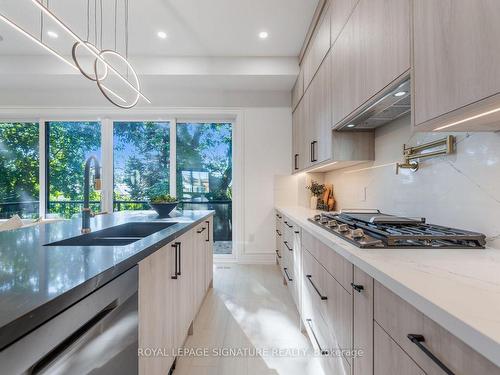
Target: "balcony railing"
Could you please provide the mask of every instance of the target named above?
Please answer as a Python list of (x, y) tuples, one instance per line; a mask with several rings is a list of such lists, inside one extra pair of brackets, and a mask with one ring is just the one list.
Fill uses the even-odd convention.
[[(232, 241), (232, 200), (215, 200), (206, 202), (192, 201), (183, 201), (179, 203), (179, 208), (187, 210), (215, 210), (214, 223), (214, 241)], [(7, 219), (17, 214), (23, 218), (35, 218), (39, 216), (39, 201), (27, 201), (25, 202), (6, 202), (0, 203), (0, 219)], [(52, 201), (48, 202), (48, 213), (59, 215), (65, 218), (70, 218), (81, 211), (83, 205), (83, 201), (73, 200), (75, 201)], [(149, 204), (145, 201), (114, 201), (114, 211), (133, 210), (150, 210)], [(100, 211), (100, 201), (91, 201), (90, 206), (93, 211)]]

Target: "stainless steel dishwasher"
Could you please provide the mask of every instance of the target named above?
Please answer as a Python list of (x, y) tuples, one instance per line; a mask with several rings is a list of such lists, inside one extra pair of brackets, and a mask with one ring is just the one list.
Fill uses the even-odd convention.
[(137, 292), (138, 282), (138, 271), (136, 266), (105, 285), (3, 351), (0, 360), (2, 364), (2, 373), (15, 374), (65, 375), (69, 374), (80, 375), (116, 375), (138, 375), (138, 296)]

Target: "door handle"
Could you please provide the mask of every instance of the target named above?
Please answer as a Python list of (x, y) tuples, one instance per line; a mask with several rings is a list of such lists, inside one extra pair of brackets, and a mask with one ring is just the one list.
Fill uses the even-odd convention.
[(210, 242), (210, 221), (208, 220), (206, 221), (207, 227), (207, 237), (206, 242)]
[(177, 275), (181, 276), (181, 263), (182, 265), (181, 260), (181, 242), (177, 242), (175, 243), (179, 246), (177, 247), (178, 249), (178, 260), (179, 262), (178, 271)]
[(421, 343), (425, 342), (425, 339), (423, 335), (415, 334), (408, 334), (407, 336), (409, 340), (413, 343), (421, 350), (438, 366), (448, 375), (456, 375), (440, 360), (425, 346)]
[(320, 351), (321, 355), (326, 355), (330, 353), (326, 350), (323, 350), (315, 333), (312, 324), (312, 319), (306, 319), (306, 321), (310, 329), (314, 339)]
[(318, 142), (317, 141), (313, 141), (311, 144), (312, 148), (312, 160), (310, 161), (315, 162), (317, 161), (316, 156), (316, 146)]
[(275, 251), (279, 259), (283, 258), (282, 257), (279, 253), (278, 249), (277, 251), (276, 249)]
[(326, 300), (328, 299), (327, 296), (322, 295), (321, 293), (312, 280), (312, 275), (306, 275), (307, 278), (319, 296), (321, 300)]
[(294, 280), (292, 279), (291, 279), (288, 273), (288, 268), (284, 267), (286, 268), (283, 268), (284, 271), (288, 280), (288, 281), (292, 282)]
[(311, 162), (315, 161), (312, 159), (314, 159), (313, 150), (313, 142), (311, 142), (310, 145), (310, 160)]
[(175, 268), (174, 275), (170, 277), (172, 278), (170, 279), (177, 279), (178, 277), (178, 258), (177, 243), (175, 243), (171, 245), (174, 250), (174, 254), (175, 258), (174, 260), (175, 264)]
[(364, 286), (362, 285), (351, 283), (352, 288), (358, 292), (359, 293), (360, 293), (364, 290)]
[(299, 154), (295, 154), (294, 157), (294, 169), (296, 170), (300, 169), (298, 167), (298, 158)]
[(286, 241), (284, 241), (285, 246), (286, 246), (289, 251), (293, 251), (293, 248), (289, 247), (288, 242)]

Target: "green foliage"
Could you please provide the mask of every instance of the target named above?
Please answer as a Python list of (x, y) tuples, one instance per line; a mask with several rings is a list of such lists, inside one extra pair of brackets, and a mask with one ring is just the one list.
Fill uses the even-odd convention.
[(161, 194), (163, 195), (152, 196), (150, 199), (151, 203), (173, 203), (177, 202), (177, 198), (174, 197), (168, 194)]
[(320, 184), (317, 182), (313, 180), (311, 181), (311, 185), (306, 187), (306, 189), (310, 190), (313, 195), (317, 197), (319, 197), (326, 191), (326, 187), (324, 184)]
[(177, 190), (179, 198), (183, 198), (184, 196), (181, 172), (190, 170), (199, 171), (208, 171), (210, 176), (209, 184), (210, 188), (209, 194), (193, 193), (188, 193), (194, 198), (201, 195), (210, 200), (231, 200), (232, 168), (232, 125), (228, 123), (207, 123), (203, 124), (177, 123)]

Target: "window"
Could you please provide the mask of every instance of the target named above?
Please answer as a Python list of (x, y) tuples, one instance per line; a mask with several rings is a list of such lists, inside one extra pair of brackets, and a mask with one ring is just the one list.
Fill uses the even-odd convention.
[(230, 254), (232, 250), (232, 123), (177, 123), (176, 146), (177, 196), (181, 202), (181, 206), (185, 209), (206, 209), (215, 210), (214, 225), (214, 238), (215, 242), (214, 253), (219, 254)]
[(152, 195), (169, 194), (170, 172), (170, 124), (166, 122), (115, 122), (113, 127), (114, 149), (114, 211), (141, 209), (149, 209), (147, 202)]
[[(48, 194), (47, 205), (47, 213), (64, 218), (70, 218), (80, 213), (83, 204), (84, 165), (87, 158), (92, 155), (101, 161), (101, 127), (99, 122), (46, 122), (46, 131), (48, 143), (46, 144), (48, 157), (47, 166), (47, 190)], [(94, 211), (101, 211), (101, 193), (90, 186), (90, 208)], [(95, 170), (92, 163), (91, 171), (92, 175)]]
[(37, 123), (8, 123), (0, 122), (0, 219), (5, 219), (17, 214), (24, 218), (34, 218), (39, 216), (39, 127)]

